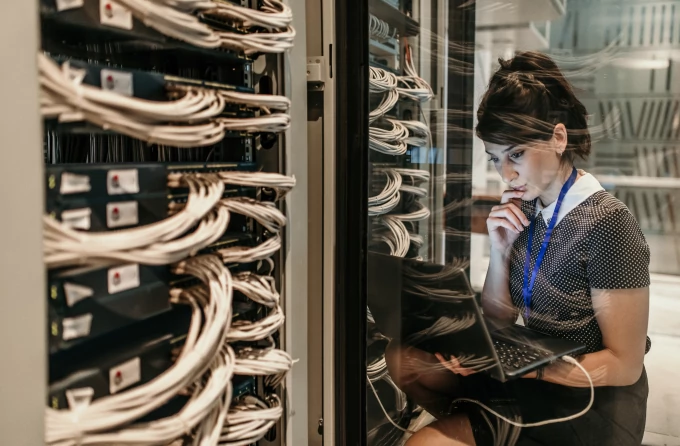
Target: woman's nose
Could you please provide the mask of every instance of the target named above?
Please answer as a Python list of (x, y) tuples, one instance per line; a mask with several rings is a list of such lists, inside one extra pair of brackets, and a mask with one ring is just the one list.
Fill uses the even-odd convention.
[(503, 181), (507, 184), (509, 184), (513, 182), (517, 176), (517, 174), (513, 167), (510, 163), (504, 162), (501, 167), (501, 171), (500, 173)]

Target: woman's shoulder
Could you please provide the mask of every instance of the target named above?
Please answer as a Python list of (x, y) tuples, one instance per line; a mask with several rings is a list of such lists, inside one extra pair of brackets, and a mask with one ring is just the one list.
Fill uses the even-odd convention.
[(600, 227), (603, 225), (616, 225), (620, 222), (624, 221), (628, 222), (635, 219), (627, 206), (620, 200), (607, 191), (602, 190), (595, 193), (581, 204), (581, 215), (590, 221), (593, 227)]

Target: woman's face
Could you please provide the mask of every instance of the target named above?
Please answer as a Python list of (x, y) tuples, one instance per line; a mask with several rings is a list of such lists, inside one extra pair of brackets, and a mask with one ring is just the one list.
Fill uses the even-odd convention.
[(561, 155), (566, 147), (566, 128), (563, 136), (562, 130), (557, 127), (565, 127), (561, 124), (556, 127), (555, 135), (551, 140), (534, 142), (515, 146), (494, 144), (495, 143), (484, 142), (485, 148), (490, 160), (494, 165), (504, 181), (510, 188), (524, 191), (523, 200), (530, 201), (540, 196), (547, 190), (551, 189), (564, 167), (561, 161)]

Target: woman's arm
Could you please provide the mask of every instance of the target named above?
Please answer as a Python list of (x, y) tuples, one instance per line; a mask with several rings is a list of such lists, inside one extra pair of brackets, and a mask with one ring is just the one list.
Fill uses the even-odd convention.
[(482, 293), (482, 305), (485, 317), (494, 325), (502, 326), (514, 323), (517, 318), (517, 311), (512, 304), (509, 289), (509, 257), (513, 244), (527, 225), (529, 221), (520, 208), (520, 199), (524, 192), (509, 189), (502, 194), (500, 205), (493, 207), (487, 220), (487, 226), (490, 244), (490, 262)]
[(509, 290), (509, 264), (508, 253), (491, 249), (489, 266), (484, 285), (482, 295), (482, 305), (485, 317), (489, 318), (492, 323), (501, 325), (513, 324), (517, 319), (517, 309), (513, 306)]
[[(608, 290), (592, 289), (591, 294), (596, 317), (602, 333), (604, 350), (584, 355), (577, 359), (590, 374), (595, 386), (625, 386), (634, 384), (639, 378), (642, 372), (646, 343), (649, 309), (649, 288), (639, 288), (637, 289), (626, 289)], [(545, 368), (543, 380), (571, 387), (589, 387), (588, 381), (581, 370), (570, 364), (560, 361)], [(529, 378), (535, 378), (535, 372), (525, 376)]]

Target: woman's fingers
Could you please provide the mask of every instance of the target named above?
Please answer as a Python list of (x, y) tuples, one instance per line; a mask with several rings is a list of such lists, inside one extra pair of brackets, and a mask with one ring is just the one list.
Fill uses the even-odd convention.
[(525, 193), (524, 191), (511, 190), (508, 190), (504, 191), (501, 197), (501, 203), (503, 204), (508, 203), (513, 199), (517, 199), (522, 197)]
[(511, 232), (518, 234), (521, 232), (517, 228), (513, 223), (504, 218), (489, 217), (487, 220), (487, 227), (490, 233), (491, 232), (501, 227), (506, 229)]
[(517, 230), (521, 232), (524, 228), (524, 224), (516, 214), (509, 208), (503, 208), (496, 210), (492, 210), (489, 215), (489, 217), (498, 218), (503, 218), (507, 220), (512, 223)]
[(504, 209), (508, 209), (514, 213), (523, 224), (525, 226), (529, 226), (530, 222), (528, 218), (520, 208), (520, 207), (513, 203), (505, 203), (492, 207), (491, 212)]

